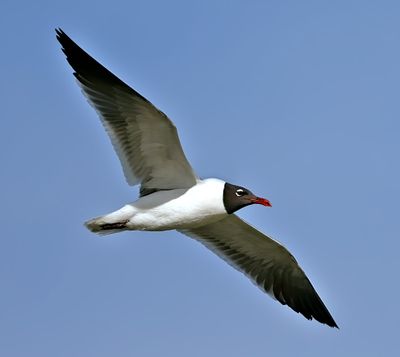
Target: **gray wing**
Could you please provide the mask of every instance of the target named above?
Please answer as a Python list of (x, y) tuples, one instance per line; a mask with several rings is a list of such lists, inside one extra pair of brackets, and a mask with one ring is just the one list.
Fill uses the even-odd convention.
[(197, 178), (185, 156), (179, 140), (176, 128), (166, 115), (153, 106), (149, 101), (123, 82), (84, 51), (63, 32), (60, 28), (57, 32), (57, 38), (60, 43), (69, 63), (74, 70), (74, 74), (92, 106), (96, 109), (117, 153), (122, 165), (127, 182), (131, 185), (141, 184), (141, 194), (144, 195), (154, 191), (165, 189), (188, 188), (196, 184)]
[(308, 319), (313, 319), (332, 327), (338, 327), (334, 320), (303, 271), (289, 251), (280, 244), (249, 225), (235, 215), (229, 215), (228, 217), (215, 223), (188, 230), (180, 230), (180, 232), (196, 239), (223, 259), (236, 269), (242, 272), (264, 291), (284, 305), (288, 306)]

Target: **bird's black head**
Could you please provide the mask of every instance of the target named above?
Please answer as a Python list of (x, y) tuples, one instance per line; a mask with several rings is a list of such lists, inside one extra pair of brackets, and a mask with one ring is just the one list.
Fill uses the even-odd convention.
[(234, 213), (236, 211), (246, 206), (253, 204), (260, 204), (271, 207), (271, 203), (267, 199), (258, 197), (254, 195), (251, 191), (243, 187), (230, 184), (231, 183), (225, 183), (223, 195), (223, 200), (225, 208), (228, 214)]

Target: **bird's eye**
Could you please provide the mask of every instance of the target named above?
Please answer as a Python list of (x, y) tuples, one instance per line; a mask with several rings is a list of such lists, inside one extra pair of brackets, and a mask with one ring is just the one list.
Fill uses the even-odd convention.
[(247, 193), (245, 190), (241, 189), (237, 189), (235, 193), (236, 195), (236, 196), (240, 197), (246, 195)]

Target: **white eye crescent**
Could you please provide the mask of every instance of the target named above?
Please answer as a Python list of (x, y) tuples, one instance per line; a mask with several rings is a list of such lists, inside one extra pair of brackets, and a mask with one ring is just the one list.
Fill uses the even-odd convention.
[(235, 195), (239, 197), (244, 195), (245, 193), (246, 192), (242, 189), (238, 189), (237, 191), (236, 189)]

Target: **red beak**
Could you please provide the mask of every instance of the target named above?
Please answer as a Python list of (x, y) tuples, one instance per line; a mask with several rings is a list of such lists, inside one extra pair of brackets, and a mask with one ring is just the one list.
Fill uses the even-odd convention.
[(263, 205), (267, 207), (272, 207), (272, 206), (269, 200), (268, 200), (264, 198), (256, 197), (250, 201), (252, 201), (252, 203), (259, 204)]

